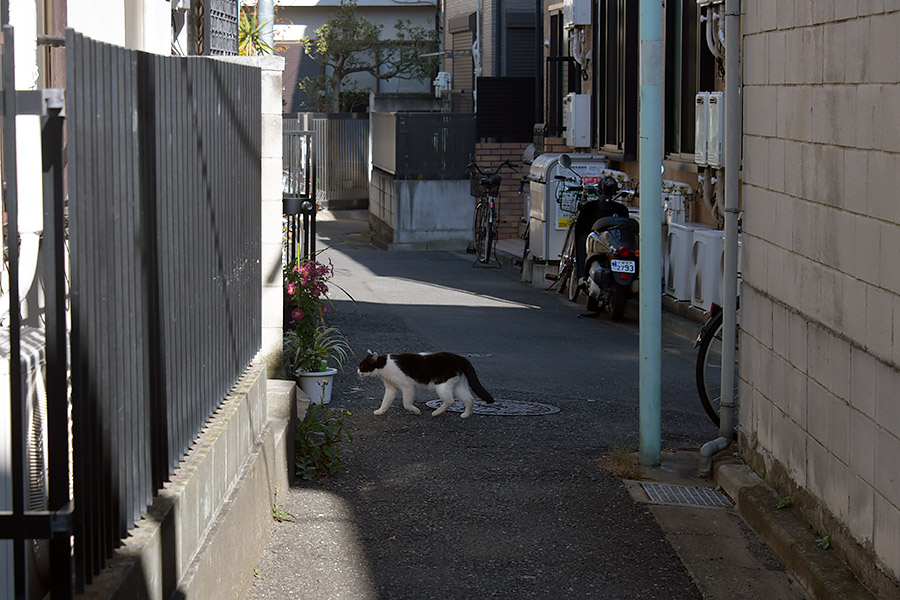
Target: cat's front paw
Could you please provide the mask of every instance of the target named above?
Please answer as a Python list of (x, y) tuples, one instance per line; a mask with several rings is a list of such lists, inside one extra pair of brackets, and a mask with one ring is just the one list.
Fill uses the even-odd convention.
[(380, 409), (375, 410), (373, 414), (379, 416), (385, 414), (386, 410), (387, 409), (383, 409), (379, 408)]
[(466, 411), (461, 414), (460, 417), (464, 419), (470, 417), (472, 413), (470, 412), (472, 411)]
[(411, 413), (416, 415), (420, 415), (421, 413), (420, 409), (414, 406), (410, 407), (404, 407), (407, 411)]

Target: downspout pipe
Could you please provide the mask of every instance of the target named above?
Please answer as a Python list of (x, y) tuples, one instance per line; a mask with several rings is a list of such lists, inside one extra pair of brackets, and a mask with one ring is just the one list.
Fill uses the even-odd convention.
[[(662, 159), (662, 12), (659, 0), (641, 0), (639, 5), (640, 81), (639, 115), (640, 139), (639, 148), (641, 195), (640, 210), (641, 229), (646, 232), (659, 232), (662, 226), (662, 201), (661, 197)], [(661, 445), (661, 367), (662, 345), (660, 283), (662, 276), (662, 244), (660, 235), (640, 235), (640, 254), (648, 259), (639, 261), (640, 310), (639, 317), (639, 419), (640, 423), (639, 446), (639, 461), (642, 466), (652, 467), (660, 465)]]
[(723, 308), (723, 327), (720, 420), (719, 437), (704, 444), (700, 450), (699, 470), (700, 476), (709, 475), (712, 469), (712, 456), (730, 446), (734, 439), (735, 369), (724, 366), (735, 364), (737, 287), (737, 234), (740, 155), (742, 134), (739, 49), (740, 45), (740, 0), (726, 0), (725, 7), (726, 46), (725, 57), (725, 109), (726, 113), (725, 146), (725, 242)]

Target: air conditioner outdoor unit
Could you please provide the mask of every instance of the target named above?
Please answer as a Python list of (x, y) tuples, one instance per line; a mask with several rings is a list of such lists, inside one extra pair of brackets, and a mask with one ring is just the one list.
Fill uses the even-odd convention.
[(582, 94), (570, 93), (565, 96), (563, 104), (563, 121), (566, 143), (569, 147), (576, 148), (590, 147), (590, 94)]

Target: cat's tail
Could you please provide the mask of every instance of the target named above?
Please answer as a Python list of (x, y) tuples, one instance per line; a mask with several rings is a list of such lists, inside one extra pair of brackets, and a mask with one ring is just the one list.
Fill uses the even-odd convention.
[(494, 400), (490, 393), (483, 387), (478, 378), (473, 366), (467, 361), (465, 361), (463, 372), (468, 382), (470, 389), (482, 400), (487, 403), (492, 403)]

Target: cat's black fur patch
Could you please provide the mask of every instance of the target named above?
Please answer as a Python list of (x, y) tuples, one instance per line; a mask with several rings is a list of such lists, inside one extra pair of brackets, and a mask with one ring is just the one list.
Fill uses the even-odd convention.
[(470, 366), (469, 361), (463, 357), (450, 353), (442, 352), (433, 354), (422, 355), (418, 354), (391, 354), (390, 356), (404, 373), (417, 382), (426, 385), (430, 383), (437, 384), (443, 383), (465, 372), (466, 365)]
[(377, 369), (385, 368), (384, 367), (387, 361), (387, 355), (368, 354), (365, 359), (362, 360), (359, 365), (359, 371), (363, 373), (369, 373)]

